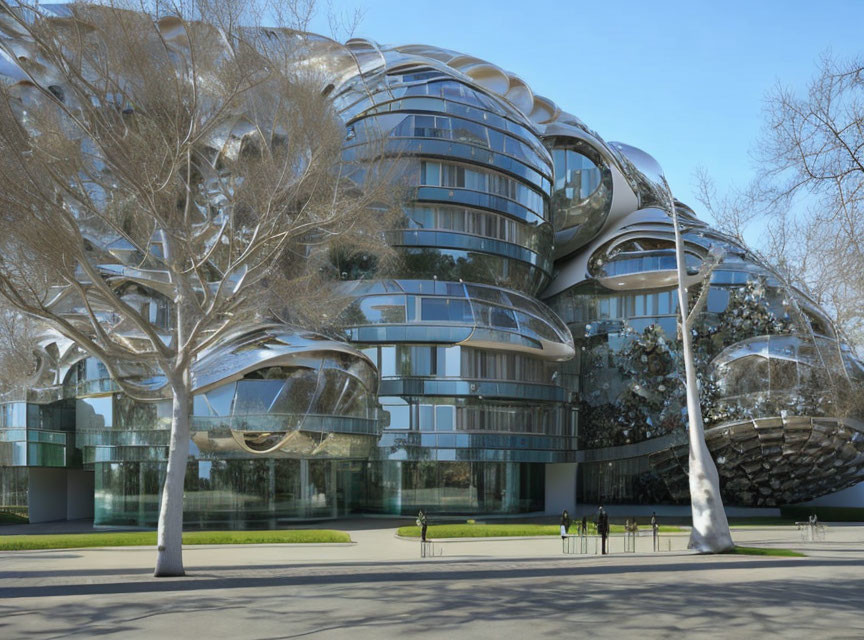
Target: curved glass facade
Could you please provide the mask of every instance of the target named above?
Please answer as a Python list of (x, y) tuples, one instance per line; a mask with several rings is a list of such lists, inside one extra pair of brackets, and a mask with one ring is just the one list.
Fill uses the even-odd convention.
[(566, 139), (556, 139), (547, 141), (552, 145), (555, 179), (552, 197), (553, 220), (556, 233), (556, 255), (561, 257), (578, 249), (597, 234), (606, 222), (612, 206), (612, 176), (609, 168), (598, 152), (586, 144)]
[[(777, 275), (729, 239), (685, 219), (686, 260), (695, 303), (701, 309), (694, 330), (694, 344), (708, 444), (717, 461), (724, 498), (730, 504), (765, 506), (808, 500), (825, 491), (819, 464), (829, 464), (829, 459), (853, 461), (864, 449), (864, 439), (854, 428), (842, 398), (862, 383), (848, 374), (848, 357), (823, 314), (798, 292), (782, 284)], [(631, 227), (620, 232), (620, 238), (604, 239), (588, 261), (585, 279), (548, 299), (576, 337), (577, 357), (564, 365), (564, 378), (579, 400), (579, 449), (600, 451), (606, 461), (581, 465), (581, 500), (633, 502), (648, 494), (656, 502), (688, 502), (686, 474), (686, 403), (683, 386), (683, 367), (677, 335), (677, 275), (669, 222), (664, 229), (653, 221), (640, 232)], [(807, 440), (812, 444), (809, 457), (796, 453), (804, 433), (795, 429), (796, 420), (806, 423)], [(838, 487), (853, 483), (857, 472), (834, 476)], [(832, 448), (832, 442), (847, 436), (846, 453)], [(705, 264), (710, 249), (720, 258), (716, 265)], [(814, 484), (792, 480), (806, 476), (814, 478)], [(633, 458), (634, 447), (641, 447), (642, 455)], [(672, 273), (670, 283), (661, 275), (664, 271)], [(793, 474), (781, 481), (776, 473)], [(774, 430), (768, 447), (769, 425)]]
[(552, 278), (552, 225), (550, 203), (553, 175), (553, 160), (530, 121), (508, 103), (452, 72), (422, 66), (385, 72), (381, 90), (362, 96), (347, 110), (353, 145), (361, 145), (377, 133), (386, 133), (385, 150), (402, 154), (401, 178), (416, 189), (406, 207), (406, 228), (393, 234), (392, 243), (402, 248), (404, 259), (398, 279), (376, 284), (363, 283), (350, 293), (357, 297), (344, 318), (347, 336), (376, 362), (381, 376), (381, 403), (390, 414), (390, 424), (381, 439), (376, 469), (382, 480), (382, 503), (370, 509), (408, 513), (420, 506), (442, 511), (508, 512), (537, 509), (543, 492), (542, 462), (564, 462), (571, 452), (576, 430), (566, 393), (557, 380), (557, 362), (573, 357), (570, 330), (534, 296)]
[[(861, 392), (864, 369), (819, 307), (731, 239), (711, 230), (666, 192), (661, 167), (648, 153), (621, 143), (610, 143), (504, 69), (455, 52), (419, 45), (389, 47), (355, 38), (342, 48), (329, 41), (316, 60), (331, 75), (325, 92), (345, 124), (343, 155), (359, 168), (349, 178), (362, 187), (366, 159), (378, 160), (403, 198), (404, 217), (385, 236), (399, 256), (386, 262), (373, 255), (330, 256), (346, 306), (329, 338), (275, 321), (242, 323), (197, 360), (191, 372), (195, 394), (185, 492), (187, 522), (210, 526), (278, 526), (285, 522), (355, 513), (525, 513), (557, 508), (555, 500), (636, 503), (685, 502), (688, 498), (686, 416), (677, 328), (677, 275), (670, 207), (675, 205), (683, 226), (686, 286), (698, 311), (694, 339), (708, 446), (715, 456), (727, 504), (766, 506), (805, 500), (864, 479), (864, 432), (851, 399)], [(135, 401), (123, 394), (104, 366), (64, 339), (45, 347), (38, 382), (21, 398), (0, 398), (0, 509), (25, 517), (35, 512), (27, 491), (36, 475), (73, 471), (92, 478), (97, 525), (154, 525), (170, 436), (170, 401)], [(99, 237), (105, 280), (135, 292), (128, 297), (161, 332), (170, 327), (174, 284), (122, 237)], [(166, 380), (132, 367), (122, 372), (157, 393)], [(157, 231), (150, 251), (165, 252)]]
[(403, 278), (417, 277), (491, 284), (536, 294), (551, 278), (551, 219), (549, 205), (553, 168), (551, 158), (536, 132), (518, 111), (454, 74), (423, 67), (393, 70), (386, 69), (373, 91), (349, 85), (336, 101), (342, 103), (349, 131), (346, 154), (391, 154), (400, 158), (399, 183), (415, 189), (406, 207), (405, 230), (392, 233), (391, 244), (403, 248), (404, 262), (391, 275)]

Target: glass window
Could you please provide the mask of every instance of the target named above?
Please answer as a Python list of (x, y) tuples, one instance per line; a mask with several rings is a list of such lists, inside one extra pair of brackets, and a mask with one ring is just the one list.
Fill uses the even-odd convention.
[(454, 429), (455, 419), (455, 406), (440, 405), (435, 407), (436, 430), (441, 431), (451, 431)]
[(305, 414), (309, 409), (318, 387), (318, 371), (306, 368), (296, 368), (285, 381), (278, 395), (272, 404), (270, 412), (277, 414)]
[(26, 422), (27, 414), (27, 405), (24, 403), (8, 403), (10, 404), (0, 405), (2, 409), (2, 413), (0, 413), (0, 427), (13, 428), (22, 428), (28, 426)]
[(491, 313), (490, 318), (492, 326), (510, 329), (517, 329), (517, 324), (513, 313), (511, 310), (500, 307), (493, 306), (491, 309)]
[(428, 431), (434, 429), (434, 406), (426, 404), (419, 405), (418, 418), (418, 426), (421, 431)]
[(421, 320), (426, 321), (459, 322), (473, 322), (473, 318), (470, 305), (467, 300), (461, 299), (431, 298), (421, 298)]
[(373, 296), (364, 298), (360, 302), (360, 308), (367, 322), (372, 324), (385, 323), (402, 323), (406, 322), (405, 296)]
[[(657, 300), (657, 311), (658, 315), (670, 314), (675, 312), (676, 306), (674, 303), (674, 299), (673, 292), (664, 292), (656, 294)], [(709, 298), (709, 306), (710, 304), (710, 296)]]
[(85, 376), (87, 380), (109, 378), (110, 376), (104, 364), (100, 361), (94, 358), (87, 358), (85, 361)]
[(11, 442), (12, 456), (12, 466), (27, 466), (27, 442)]
[(484, 146), (488, 146), (488, 142), (486, 136), (486, 128), (476, 123), (464, 120), (457, 119), (454, 121), (453, 134), (453, 139), (461, 142), (465, 142)]
[(411, 376), (433, 376), (437, 374), (437, 351), (435, 347), (417, 346), (419, 347), (399, 347), (398, 352), (400, 367), (400, 375)]
[(388, 429), (410, 429), (410, 405), (403, 399), (399, 397), (381, 397), (382, 408), (390, 413), (390, 421)]
[(380, 373), (382, 377), (391, 377), (397, 375), (396, 366), (396, 347), (392, 346), (383, 346), (381, 350)]
[(440, 186), (440, 163), (434, 162), (427, 162), (425, 161), (421, 163), (421, 185)]
[(227, 416), (231, 414), (231, 409), (233, 401), (235, 388), (235, 383), (229, 383), (229, 384), (221, 386), (209, 391), (205, 394), (207, 402), (209, 403), (212, 415), (221, 416)]
[(76, 399), (76, 423), (77, 427), (87, 429), (99, 429), (113, 426), (113, 396), (103, 396), (105, 397), (83, 398)]
[(713, 286), (709, 288), (707, 303), (707, 311), (715, 313), (722, 313), (727, 307), (729, 302), (730, 296), (728, 289)]
[[(466, 188), (466, 171), (464, 167), (451, 165), (443, 165), (441, 186), (461, 188)], [(468, 187), (477, 190), (485, 190), (479, 188), (475, 185), (476, 181), (476, 172), (468, 171), (468, 175), (472, 178), (472, 185)]]
[(236, 396), (233, 413), (237, 415), (248, 414), (261, 414), (268, 413), (278, 394), (285, 384), (285, 380), (242, 380), (237, 383)]

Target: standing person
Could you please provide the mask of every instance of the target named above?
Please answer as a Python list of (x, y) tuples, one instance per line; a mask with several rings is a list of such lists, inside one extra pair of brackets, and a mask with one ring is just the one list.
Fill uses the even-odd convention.
[(426, 543), (426, 538), (428, 523), (427, 517), (422, 510), (420, 510), (416, 521), (417, 525), (421, 527), (421, 541)]
[(602, 505), (598, 508), (597, 524), (597, 531), (601, 538), (601, 549), (603, 555), (607, 554), (607, 541), (609, 530), (608, 514), (605, 511)]
[(587, 515), (583, 515), (581, 522), (581, 535), (587, 535)]
[(563, 541), (568, 533), (571, 522), (572, 522), (567, 510), (565, 509), (562, 514), (560, 521), (560, 534)]
[(652, 528), (653, 536), (653, 547), (655, 552), (658, 551), (658, 534), (659, 528), (658, 521), (656, 516), (656, 512), (652, 512), (652, 516), (650, 522)]

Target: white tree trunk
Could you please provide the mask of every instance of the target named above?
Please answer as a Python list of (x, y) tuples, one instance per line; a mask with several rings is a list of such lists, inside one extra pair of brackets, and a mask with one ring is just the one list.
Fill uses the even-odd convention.
[(688, 547), (703, 553), (721, 553), (730, 550), (734, 547), (719, 488), (719, 476), (704, 439), (704, 428), (691, 341), (691, 330), (688, 324), (689, 307), (685, 280), (686, 272), (683, 245), (680, 234), (677, 214), (672, 203), (672, 212), (675, 235), (678, 278), (678, 289), (682, 345), (685, 366), (689, 445), (689, 484), (693, 526)]
[(188, 374), (185, 374), (181, 383), (173, 385), (172, 426), (166, 476), (162, 491), (158, 528), (157, 542), (158, 546), (156, 567), (154, 573), (155, 577), (181, 576), (185, 574), (182, 557), (183, 504), (184, 484), (189, 447), (190, 431), (190, 411), (191, 407)]

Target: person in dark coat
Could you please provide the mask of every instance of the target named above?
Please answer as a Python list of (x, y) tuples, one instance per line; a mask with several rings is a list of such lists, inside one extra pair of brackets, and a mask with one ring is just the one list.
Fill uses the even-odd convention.
[(607, 554), (607, 540), (609, 532), (609, 526), (608, 515), (605, 511), (602, 505), (598, 509), (597, 523), (597, 531), (601, 538), (602, 543), (601, 546), (602, 554)]
[(659, 539), (658, 541), (659, 524), (656, 516), (656, 512), (652, 512), (652, 515), (650, 523), (652, 528), (653, 538), (653, 545), (654, 551), (659, 551)]
[(564, 510), (560, 519), (560, 533), (563, 540), (567, 534), (572, 521), (567, 511), (568, 510)]
[(587, 515), (583, 515), (581, 523), (581, 534), (583, 535), (587, 535)]

